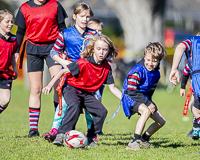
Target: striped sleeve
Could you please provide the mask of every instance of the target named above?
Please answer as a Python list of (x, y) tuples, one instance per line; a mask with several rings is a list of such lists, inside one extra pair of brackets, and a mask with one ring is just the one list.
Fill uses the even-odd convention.
[(140, 83), (140, 77), (138, 73), (136, 72), (131, 75), (128, 75), (128, 82), (127, 89), (130, 89), (137, 90), (137, 87)]
[(186, 64), (183, 70), (183, 74), (186, 76), (189, 76), (190, 74), (190, 68), (188, 64)]
[(154, 92), (157, 86), (158, 82), (156, 83), (151, 87), (150, 86), (150, 90)]
[(64, 38), (63, 33), (60, 32), (57, 39), (54, 44), (53, 49), (59, 52), (63, 50), (65, 45), (64, 44)]
[(191, 40), (189, 39), (187, 39), (181, 42), (181, 43), (185, 45), (186, 47), (186, 52), (190, 51), (191, 49)]

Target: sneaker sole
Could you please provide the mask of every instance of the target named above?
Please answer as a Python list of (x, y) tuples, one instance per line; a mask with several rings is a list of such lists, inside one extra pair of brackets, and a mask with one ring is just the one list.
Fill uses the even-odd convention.
[(45, 140), (46, 140), (51, 143), (53, 142), (49, 136), (48, 135), (44, 135), (46, 136), (43, 136)]
[(39, 135), (28, 135), (28, 138), (35, 137), (39, 137)]
[(135, 150), (136, 151), (141, 149), (139, 148), (132, 148), (128, 146), (127, 145), (126, 150)]
[(65, 146), (61, 143), (56, 141), (57, 142), (51, 142), (55, 145), (60, 146)]
[(195, 135), (191, 137), (193, 140), (198, 140), (199, 138), (199, 136), (197, 135)]

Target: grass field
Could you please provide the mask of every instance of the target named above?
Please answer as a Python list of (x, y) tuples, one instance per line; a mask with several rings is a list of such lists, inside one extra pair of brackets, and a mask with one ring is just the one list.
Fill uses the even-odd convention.
[[(86, 159), (91, 160), (95, 159), (102, 160), (121, 160), (128, 159), (149, 160), (147, 159), (156, 160), (200, 160), (200, 140), (195, 141), (189, 138), (186, 138), (187, 133), (192, 129), (192, 115), (189, 110), (187, 118), (190, 120), (184, 121), (183, 120), (185, 116), (182, 115), (184, 102), (184, 98), (179, 97), (179, 87), (176, 87), (173, 93), (169, 94), (163, 89), (157, 89), (153, 97), (154, 101), (165, 118), (167, 122), (165, 126), (154, 135), (152, 137), (150, 141), (155, 148), (148, 148), (135, 151), (126, 150), (127, 143), (130, 141), (133, 135), (136, 122), (139, 117), (140, 116), (134, 115), (129, 121), (124, 115), (122, 108), (113, 120), (103, 126), (104, 135), (99, 137), (100, 141), (97, 148), (72, 149), (67, 147), (57, 147), (46, 141), (42, 138), (42, 134), (50, 130), (54, 114), (52, 99), (52, 94), (48, 96), (42, 94), (42, 110), (41, 110), (39, 126), (40, 137), (28, 138), (27, 135), (29, 130), (28, 111), (28, 103), (29, 91), (23, 89), (23, 81), (18, 80), (13, 83), (11, 103), (5, 112), (0, 115), (0, 159), (6, 160), (11, 159), (65, 159), (70, 160)], [(106, 120), (110, 118), (119, 105), (119, 100), (112, 95), (106, 87), (103, 97), (103, 103), (108, 110), (108, 114)], [(75, 129), (85, 133), (86, 133), (86, 125), (84, 115), (81, 116)], [(146, 127), (153, 121), (148, 120)]]

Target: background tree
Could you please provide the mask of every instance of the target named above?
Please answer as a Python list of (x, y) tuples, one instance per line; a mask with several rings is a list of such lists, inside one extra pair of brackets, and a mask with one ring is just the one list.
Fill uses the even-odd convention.
[(164, 13), (166, 4), (166, 0), (139, 0), (141, 1), (135, 0), (104, 0), (105, 3), (110, 7), (111, 7), (116, 14), (119, 19), (119, 20), (124, 31), (125, 44), (126, 48), (126, 57), (130, 58), (135, 56), (139, 53), (144, 50), (144, 48), (148, 43), (149, 42), (154, 42), (156, 41), (163, 42), (163, 38), (164, 18)]

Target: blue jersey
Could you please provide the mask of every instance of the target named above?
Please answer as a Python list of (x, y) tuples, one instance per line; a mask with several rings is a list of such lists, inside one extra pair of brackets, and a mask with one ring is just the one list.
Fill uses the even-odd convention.
[[(142, 60), (129, 71), (125, 80), (123, 84), (123, 88), (122, 92), (123, 94), (122, 103), (124, 111), (126, 116), (130, 117), (131, 115), (130, 110), (129, 110), (134, 104), (137, 99), (133, 99), (131, 95), (128, 94), (128, 89), (131, 89), (136, 91), (135, 93), (139, 95), (138, 98), (140, 98), (142, 93), (143, 97), (143, 100), (150, 101), (151, 101), (151, 97), (153, 93), (152, 90), (152, 88), (154, 92), (155, 88), (155, 84), (156, 86), (160, 78), (160, 73), (158, 69), (152, 71), (148, 71), (143, 64), (144, 60), (143, 58)], [(129, 78), (132, 77), (133, 77), (133, 79)], [(135, 97), (137, 97), (136, 95)], [(143, 103), (145, 103), (144, 101)]]

